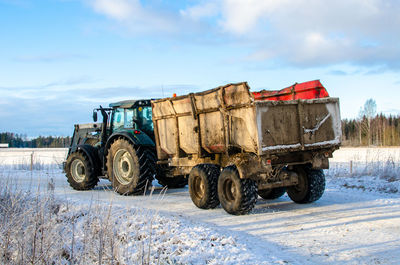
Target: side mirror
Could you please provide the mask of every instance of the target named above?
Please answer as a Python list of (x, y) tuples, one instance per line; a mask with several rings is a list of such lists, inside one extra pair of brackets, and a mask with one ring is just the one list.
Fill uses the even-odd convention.
[(96, 122), (97, 122), (98, 117), (97, 116), (97, 111), (94, 110), (93, 113), (93, 121)]

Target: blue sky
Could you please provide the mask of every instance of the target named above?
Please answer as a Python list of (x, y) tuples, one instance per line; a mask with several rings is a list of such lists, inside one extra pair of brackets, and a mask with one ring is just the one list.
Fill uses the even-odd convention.
[(280, 89), (297, 82), (320, 79), (332, 97), (340, 97), (342, 118), (357, 117), (360, 108), (369, 97), (376, 100), (378, 112), (400, 114), (400, 0), (338, 0), (334, 1), (316, 0), (201, 0), (177, 1), (155, 0), (0, 0), (0, 130), (26, 134), (30, 136), (47, 135), (71, 135), (74, 123), (90, 122), (92, 108), (122, 99), (154, 98), (199, 91), (234, 82), (247, 81), (254, 91), (262, 89)]

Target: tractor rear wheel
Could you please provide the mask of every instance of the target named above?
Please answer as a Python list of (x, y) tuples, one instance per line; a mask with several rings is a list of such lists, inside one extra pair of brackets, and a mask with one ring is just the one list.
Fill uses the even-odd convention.
[(69, 182), (70, 186), (76, 190), (88, 190), (93, 189), (96, 185), (98, 183), (99, 179), (88, 157), (84, 153), (80, 152), (75, 152), (69, 155), (66, 163), (65, 170), (68, 182)]
[(150, 186), (155, 172), (155, 163), (151, 156), (153, 154), (148, 150), (140, 146), (135, 149), (131, 143), (124, 139), (118, 139), (112, 143), (107, 155), (107, 172), (113, 187), (116, 192), (122, 195), (133, 195), (144, 194), (146, 187)]
[(250, 179), (241, 179), (237, 170), (236, 166), (227, 166), (222, 172), (219, 178), (218, 183), (218, 194), (221, 204), (225, 211), (231, 214), (237, 215), (241, 215), (249, 213), (254, 207), (256, 203), (257, 199), (257, 184), (254, 180)]
[(218, 185), (218, 179), (220, 172), (220, 168), (218, 165), (210, 164), (200, 164), (193, 167), (189, 175), (189, 193), (191, 198), (193, 202), (198, 208), (205, 209), (213, 209), (219, 205), (218, 192), (217, 183)]

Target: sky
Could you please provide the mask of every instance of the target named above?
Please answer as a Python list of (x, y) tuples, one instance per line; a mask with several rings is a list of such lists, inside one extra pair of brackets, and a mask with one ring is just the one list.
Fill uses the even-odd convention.
[(0, 132), (8, 131), (35, 137), (41, 135), (65, 136), (72, 135), (73, 124), (91, 122), (93, 108), (120, 100), (131, 99), (168, 97), (175, 93), (179, 95), (206, 90), (229, 83), (247, 81), (253, 91), (264, 89), (278, 90), (298, 82), (320, 79), (332, 97), (340, 97), (342, 118), (356, 118), (367, 99), (373, 98), (377, 105), (377, 111), (386, 114), (400, 114), (400, 1), (396, 0), (213, 0), (191, 0), (185, 1), (147, 0), (0, 0)]

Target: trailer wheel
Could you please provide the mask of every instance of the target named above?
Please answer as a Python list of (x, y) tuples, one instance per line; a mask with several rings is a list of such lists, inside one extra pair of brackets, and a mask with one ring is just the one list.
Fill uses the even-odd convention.
[(225, 211), (231, 214), (237, 215), (241, 215), (249, 213), (254, 207), (256, 203), (257, 199), (257, 184), (254, 180), (250, 179), (241, 179), (237, 170), (235, 166), (227, 166), (222, 172), (219, 178), (218, 183), (218, 194), (221, 204)]
[(274, 188), (268, 189), (258, 190), (258, 195), (264, 199), (269, 200), (271, 200), (279, 198), (285, 194), (286, 190), (286, 188), (284, 187), (280, 187), (278, 188)]
[(320, 199), (324, 192), (325, 186), (325, 176), (323, 170), (318, 170), (312, 169), (308, 166), (303, 167), (297, 167), (295, 170), (299, 177), (299, 181), (297, 185), (287, 188), (287, 193), (291, 200), (297, 203), (301, 203), (302, 204), (306, 203), (310, 203)]
[(200, 164), (192, 168), (189, 177), (189, 190), (190, 196), (193, 202), (198, 208), (205, 209), (213, 209), (219, 205), (218, 192), (218, 179), (220, 172), (220, 168), (218, 165), (210, 164)]
[(89, 158), (81, 152), (75, 152), (70, 154), (66, 162), (65, 170), (68, 182), (69, 182), (70, 186), (76, 190), (89, 190), (95, 187), (99, 180), (98, 176), (97, 176), (93, 167), (90, 162)]
[(124, 139), (117, 139), (111, 146), (107, 155), (107, 172), (113, 187), (116, 192), (122, 195), (133, 195), (143, 194), (147, 186), (151, 185), (152, 180), (155, 172), (155, 162), (150, 151), (142, 147), (138, 147), (136, 150), (131, 143)]

